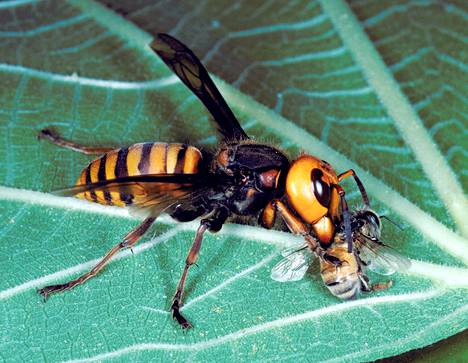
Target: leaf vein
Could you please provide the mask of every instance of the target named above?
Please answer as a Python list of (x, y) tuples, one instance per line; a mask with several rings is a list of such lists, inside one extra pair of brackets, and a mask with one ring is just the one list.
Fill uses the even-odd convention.
[(71, 75), (66, 75), (45, 71), (35, 69), (17, 65), (4, 64), (0, 64), (0, 71), (38, 78), (47, 81), (73, 84), (78, 85), (121, 90), (141, 90), (143, 89), (154, 90), (180, 83), (177, 76), (173, 75), (157, 79), (147, 81), (135, 82), (98, 79), (78, 76), (75, 72)]

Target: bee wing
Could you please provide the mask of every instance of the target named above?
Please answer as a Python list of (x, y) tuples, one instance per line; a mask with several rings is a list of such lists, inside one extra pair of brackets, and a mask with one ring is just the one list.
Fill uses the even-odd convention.
[(217, 125), (217, 129), (226, 141), (243, 140), (249, 138), (240, 125), (238, 121), (210, 77), (207, 71), (198, 58), (189, 48), (176, 39), (167, 34), (159, 33), (151, 44), (151, 47), (193, 93), (199, 98), (211, 113)]
[(398, 271), (404, 271), (408, 270), (411, 264), (410, 260), (399, 253), (389, 246), (375, 239), (370, 238), (360, 233), (359, 236), (353, 241), (359, 257), (366, 267), (375, 272), (382, 275), (390, 275)]
[(312, 260), (313, 256), (305, 243), (304, 246), (287, 249), (282, 252), (283, 259), (272, 268), (271, 273), (271, 278), (276, 281), (282, 282), (295, 281), (301, 280), (307, 271)]
[(206, 175), (192, 174), (156, 174), (154, 175), (144, 175), (124, 177), (80, 185), (60, 190), (54, 192), (55, 195), (66, 196), (75, 196), (87, 192), (100, 192), (119, 193), (126, 196), (126, 202), (131, 214), (145, 217), (150, 216), (156, 217), (168, 208), (176, 203), (190, 199), (196, 199), (208, 191), (211, 187), (211, 182)]

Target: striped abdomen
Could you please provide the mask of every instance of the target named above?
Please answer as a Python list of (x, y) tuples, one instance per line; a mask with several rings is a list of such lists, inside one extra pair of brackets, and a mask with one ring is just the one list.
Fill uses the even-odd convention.
[[(122, 148), (110, 151), (99, 158), (91, 162), (82, 172), (77, 182), (77, 186), (105, 180), (111, 180), (120, 177), (154, 174), (193, 174), (198, 172), (198, 167), (202, 157), (201, 152), (195, 147), (177, 143), (139, 143), (126, 148)], [(132, 204), (132, 195), (116, 192), (107, 192), (97, 191), (95, 192), (87, 192), (77, 195), (77, 197), (102, 204), (109, 205), (123, 206)]]
[(327, 254), (340, 260), (341, 264), (340, 266), (336, 266), (333, 264), (322, 259), (320, 261), (321, 276), (324, 283), (331, 293), (335, 296), (343, 300), (348, 300), (356, 298), (359, 294), (361, 290), (361, 282), (359, 276), (359, 264), (355, 255), (347, 252), (347, 246), (343, 240), (343, 243), (333, 245), (327, 250)]

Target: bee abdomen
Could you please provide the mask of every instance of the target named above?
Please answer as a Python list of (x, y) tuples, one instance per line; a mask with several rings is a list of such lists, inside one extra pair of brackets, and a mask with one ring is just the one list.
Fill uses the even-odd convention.
[[(178, 143), (139, 143), (131, 146), (113, 150), (93, 161), (83, 170), (77, 182), (77, 186), (105, 180), (110, 180), (121, 177), (154, 174), (192, 174), (197, 173), (202, 156), (201, 152), (195, 147)], [(116, 191), (109, 192), (97, 191), (91, 191), (77, 195), (77, 197), (102, 204), (120, 206), (131, 205), (133, 200), (133, 195)]]
[(331, 293), (335, 296), (343, 300), (348, 300), (356, 298), (359, 294), (361, 290), (361, 282), (359, 278), (359, 265), (355, 256), (347, 252), (347, 247), (340, 245), (330, 247), (327, 251), (327, 253), (339, 260), (341, 264), (337, 266), (322, 259), (320, 263), (321, 276), (324, 283)]
[(351, 300), (356, 298), (359, 294), (361, 290), (361, 284), (357, 276), (347, 276), (343, 280), (334, 282), (326, 285), (329, 290), (333, 295), (342, 300)]

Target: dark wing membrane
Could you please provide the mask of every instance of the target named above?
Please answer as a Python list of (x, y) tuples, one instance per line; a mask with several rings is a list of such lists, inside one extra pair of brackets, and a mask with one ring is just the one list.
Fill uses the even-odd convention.
[(59, 190), (54, 192), (55, 195), (66, 196), (75, 196), (85, 192), (99, 192), (120, 193), (131, 196), (131, 201), (129, 207), (132, 214), (155, 217), (174, 204), (178, 202), (185, 201), (198, 198), (212, 188), (212, 183), (206, 175), (192, 174), (156, 174), (154, 175), (145, 175), (124, 177), (92, 183), (80, 185), (65, 189)]
[(407, 271), (410, 267), (411, 263), (409, 259), (403, 256), (389, 246), (388, 246), (377, 240), (375, 240), (360, 233), (354, 240), (353, 243), (357, 250), (359, 257), (366, 267), (375, 272), (382, 275), (390, 275), (398, 271)]
[(193, 52), (178, 40), (167, 34), (161, 34), (157, 35), (155, 40), (151, 43), (151, 47), (182, 81), (188, 87), (192, 90), (208, 109), (212, 115), (217, 125), (218, 130), (222, 135), (226, 141), (233, 141), (247, 139), (249, 138), (240, 125), (238, 121), (210, 77), (207, 71)]

